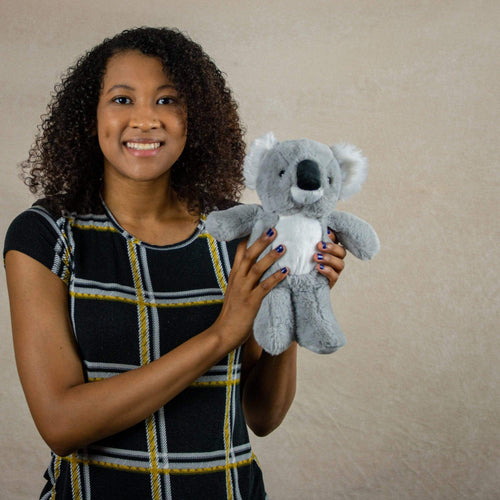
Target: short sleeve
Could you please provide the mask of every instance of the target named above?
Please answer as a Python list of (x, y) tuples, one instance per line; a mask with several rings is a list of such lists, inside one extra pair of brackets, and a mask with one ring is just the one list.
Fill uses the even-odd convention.
[(67, 220), (63, 217), (56, 219), (45, 209), (40, 206), (33, 206), (16, 217), (9, 226), (6, 234), (3, 253), (3, 258), (11, 250), (16, 250), (33, 258), (49, 269), (67, 284), (69, 280), (71, 264), (71, 251), (66, 232)]

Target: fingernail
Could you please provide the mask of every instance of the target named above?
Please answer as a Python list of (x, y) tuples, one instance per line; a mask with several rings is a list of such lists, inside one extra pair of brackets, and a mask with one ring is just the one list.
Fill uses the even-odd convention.
[(284, 268), (281, 268), (281, 272), (282, 274), (286, 274), (288, 270), (286, 267), (282, 267)]
[(323, 250), (326, 250), (327, 246), (325, 242), (322, 242), (322, 246)]
[(284, 249), (282, 245), (279, 245), (276, 249), (276, 250), (278, 253), (282, 253)]
[(324, 269), (324, 265), (322, 264), (320, 264), (319, 267), (322, 271)]
[(323, 260), (323, 255), (321, 253), (317, 253), (317, 256), (318, 260)]
[(272, 228), (271, 228), (267, 231), (266, 235), (269, 237), (273, 236), (274, 232)]

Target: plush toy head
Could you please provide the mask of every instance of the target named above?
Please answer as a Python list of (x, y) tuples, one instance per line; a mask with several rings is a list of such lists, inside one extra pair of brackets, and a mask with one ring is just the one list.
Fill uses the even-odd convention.
[(331, 211), (339, 199), (344, 199), (361, 190), (361, 186), (366, 178), (367, 162), (358, 149), (350, 144), (339, 144), (331, 147), (309, 139), (304, 139), (278, 142), (271, 132), (253, 141), (244, 164), (245, 183), (248, 188), (256, 189), (264, 209), (277, 214), (291, 214), (300, 212), (307, 216), (317, 218)]

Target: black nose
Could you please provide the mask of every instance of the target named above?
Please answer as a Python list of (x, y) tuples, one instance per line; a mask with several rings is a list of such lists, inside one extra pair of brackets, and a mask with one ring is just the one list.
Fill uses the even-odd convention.
[(320, 171), (317, 163), (311, 160), (304, 160), (297, 164), (297, 185), (300, 189), (312, 191), (318, 189), (321, 185)]

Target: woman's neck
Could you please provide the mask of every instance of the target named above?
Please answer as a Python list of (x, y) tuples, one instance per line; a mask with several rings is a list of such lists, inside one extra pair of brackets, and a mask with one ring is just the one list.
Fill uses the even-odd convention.
[(121, 227), (140, 240), (151, 244), (163, 246), (177, 243), (186, 239), (193, 233), (199, 221), (199, 216), (189, 211), (186, 203), (179, 200), (169, 182), (140, 182), (130, 181), (116, 182), (116, 180), (107, 183), (105, 178), (102, 194), (104, 201)]

